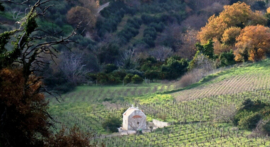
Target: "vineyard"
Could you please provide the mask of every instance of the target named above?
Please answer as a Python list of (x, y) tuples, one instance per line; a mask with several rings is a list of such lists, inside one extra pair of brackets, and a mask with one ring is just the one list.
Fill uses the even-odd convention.
[(166, 146), (170, 147), (183, 146), (203, 146), (201, 147), (210, 146), (255, 146), (270, 146), (270, 141), (268, 137), (258, 138), (259, 137), (250, 138), (247, 136), (247, 132), (235, 129), (235, 130), (225, 126), (213, 126), (213, 124), (203, 123), (197, 123), (195, 124), (178, 124), (168, 127), (161, 129), (156, 130), (155, 132), (147, 133), (143, 135), (134, 135), (115, 137), (96, 137), (100, 139), (93, 139), (92, 142), (98, 143), (98, 145), (104, 144), (109, 147), (124, 147), (128, 146), (133, 147), (142, 147), (157, 146), (162, 147)]
[[(270, 103), (270, 75), (269, 60), (265, 60), (259, 63), (251, 64), (241, 67), (234, 67), (206, 77), (199, 82), (188, 88), (178, 88), (177, 82), (165, 84), (146, 84), (138, 86), (133, 86), (125, 87), (121, 86), (111, 87), (80, 87), (74, 92), (62, 96), (63, 102), (60, 103), (53, 99), (51, 101), (50, 111), (59, 123), (57, 124), (56, 128), (60, 129), (62, 124), (71, 128), (75, 124), (85, 131), (94, 133), (96, 137), (91, 140), (92, 143), (103, 144), (107, 146), (189, 146), (270, 146), (270, 139), (266, 136), (251, 136), (252, 132), (244, 130), (240, 130), (229, 123), (231, 115), (240, 107), (244, 100), (249, 99)], [(147, 116), (148, 123), (154, 119), (170, 122), (171, 126), (157, 129), (150, 133), (145, 133), (142, 135), (130, 135), (126, 136), (110, 135), (109, 131), (103, 128), (101, 124), (105, 121), (106, 116), (115, 116), (121, 118), (124, 110), (131, 106), (131, 104), (134, 104), (144, 111)]]

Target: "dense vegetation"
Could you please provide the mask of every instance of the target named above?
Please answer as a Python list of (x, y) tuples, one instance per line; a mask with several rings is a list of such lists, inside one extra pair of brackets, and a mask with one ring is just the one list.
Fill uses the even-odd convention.
[[(261, 1), (207, 0), (203, 1), (191, 0), (105, 0), (101, 1), (89, 0), (65, 0), (44, 2), (43, 0), (27, 1), (14, 0), (0, 2), (0, 146), (91, 146), (95, 144), (99, 146), (211, 146), (215, 145), (234, 146), (270, 146), (269, 138), (265, 136), (270, 134), (269, 107), (269, 70), (270, 40), (270, 10), (268, 1)], [(151, 131), (140, 136), (134, 135), (119, 137), (117, 133), (111, 136), (113, 132), (117, 132), (122, 122), (122, 113), (132, 104), (138, 106), (147, 116), (148, 123), (154, 119), (170, 122), (171, 126)], [(54, 93), (61, 93), (61, 99), (55, 99)]]

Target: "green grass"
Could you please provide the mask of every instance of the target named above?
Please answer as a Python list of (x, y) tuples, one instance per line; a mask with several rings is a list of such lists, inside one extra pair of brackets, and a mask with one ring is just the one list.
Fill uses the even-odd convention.
[[(62, 101), (60, 103), (52, 98), (48, 98), (50, 101), (50, 107), (49, 111), (52, 116), (56, 117), (58, 121), (63, 124), (57, 124), (57, 128), (55, 132), (61, 128), (61, 125), (65, 125), (71, 127), (76, 124), (77, 125), (84, 130), (90, 131), (102, 134), (108, 134), (108, 132), (102, 128), (101, 124), (104, 120), (104, 116), (115, 115), (120, 118), (122, 117), (123, 109), (127, 109), (135, 100), (143, 104), (153, 103), (155, 101), (159, 101), (164, 103), (168, 101), (174, 99), (169, 95), (166, 96), (160, 95), (154, 99), (152, 99), (157, 91), (168, 90), (171, 88), (174, 88), (173, 85), (166, 85), (158, 83), (150, 83), (152, 84), (130, 85), (124, 86), (120, 85), (114, 86), (78, 86), (75, 91), (65, 94), (61, 96)], [(148, 120), (152, 120), (149, 117)]]
[(189, 86), (178, 89), (173, 90), (164, 92), (164, 94), (171, 94), (177, 92), (186, 90), (198, 87), (207, 86), (211, 84), (220, 82), (226, 79), (228, 79), (232, 77), (244, 75), (261, 74), (268, 74), (270, 71), (270, 59), (266, 59), (257, 63), (246, 63), (238, 65), (235, 66), (213, 74), (211, 74), (201, 79), (199, 82), (192, 84)]
[(269, 138), (258, 138), (260, 139), (253, 138), (249, 139), (245, 137), (249, 132), (241, 130), (240, 131), (236, 130), (232, 130), (232, 127), (225, 124), (221, 124), (217, 126), (217, 125), (209, 123), (196, 123), (192, 124), (177, 124), (169, 127), (158, 129), (151, 133), (146, 133), (142, 135), (132, 135), (119, 137), (103, 138), (92, 140), (92, 142), (97, 142), (102, 143), (109, 147), (114, 146), (122, 147), (127, 146), (138, 146), (142, 147), (157, 146), (166, 146), (170, 147), (177, 146), (238, 146), (269, 146), (270, 144)]
[[(265, 60), (257, 63), (250, 63), (230, 68), (214, 74), (205, 77), (197, 83), (185, 88), (174, 91), (175, 87), (175, 83), (163, 84), (158, 83), (124, 86), (120, 85), (116, 86), (78, 86), (75, 91), (68, 93), (62, 96), (64, 101), (59, 103), (51, 99), (50, 108), (50, 113), (63, 124), (56, 124), (58, 129), (63, 125), (70, 127), (76, 124), (83, 130), (89, 132), (94, 132), (97, 134), (109, 135), (110, 133), (102, 128), (101, 124), (108, 115), (113, 115), (121, 119), (123, 111), (134, 104), (144, 111), (147, 116), (147, 122), (156, 119), (170, 122), (174, 125), (163, 129), (159, 129), (151, 133), (146, 133), (140, 136), (132, 135), (122, 137), (102, 138), (97, 138), (90, 142), (102, 142), (109, 146), (150, 146), (179, 146), (270, 146), (269, 138), (246, 138), (252, 132), (245, 130), (233, 131), (234, 126), (230, 123), (224, 123), (224, 119), (219, 119), (221, 112), (229, 110), (233, 108), (239, 108), (245, 99), (258, 100), (268, 103), (270, 102), (270, 76), (268, 76), (270, 72), (270, 59)], [(186, 97), (189, 99), (182, 99), (180, 102), (173, 98), (176, 97)], [(166, 93), (165, 91), (171, 91)]]

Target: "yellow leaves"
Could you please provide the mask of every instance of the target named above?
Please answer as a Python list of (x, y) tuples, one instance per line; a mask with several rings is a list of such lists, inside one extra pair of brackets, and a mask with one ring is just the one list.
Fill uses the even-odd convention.
[(227, 29), (226, 29), (223, 34), (222, 37), (221, 41), (226, 44), (231, 45), (233, 45), (235, 42), (236, 38), (240, 35), (241, 29), (240, 27), (231, 27)]
[(220, 14), (220, 17), (227, 23), (229, 27), (231, 26), (235, 26), (236, 24), (245, 23), (246, 23), (249, 18), (249, 16), (252, 12), (250, 8), (250, 6), (245, 3), (237, 2), (239, 3), (233, 3), (235, 4), (231, 5), (224, 6), (224, 12), (223, 10)]

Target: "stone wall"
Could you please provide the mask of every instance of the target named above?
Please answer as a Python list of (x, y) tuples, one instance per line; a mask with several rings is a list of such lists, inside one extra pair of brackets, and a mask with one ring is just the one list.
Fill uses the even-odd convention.
[(167, 122), (163, 122), (158, 120), (153, 119), (153, 122), (156, 127), (162, 128), (170, 125), (171, 124)]

